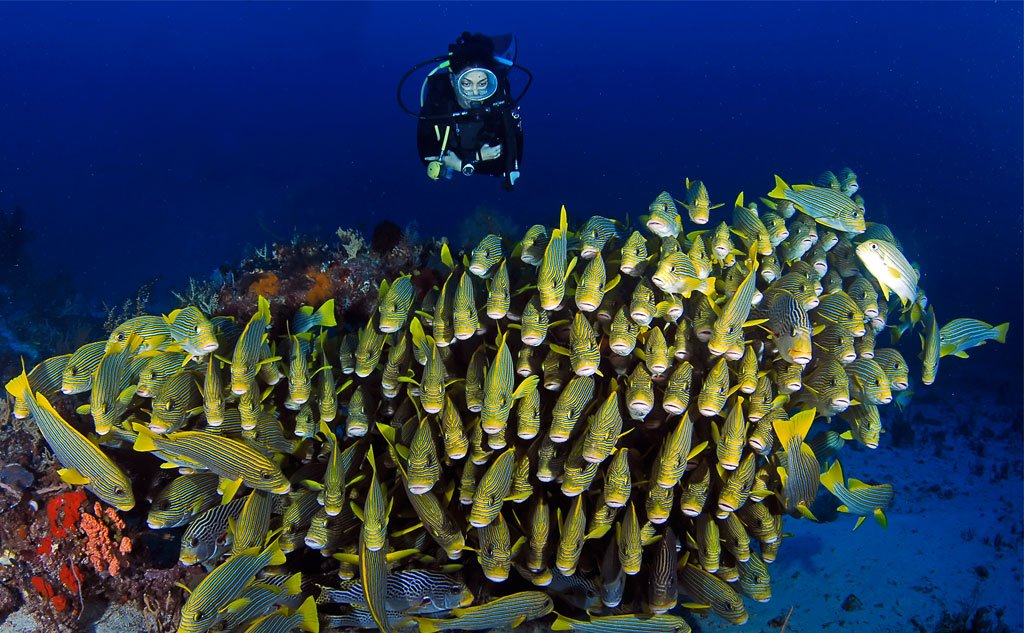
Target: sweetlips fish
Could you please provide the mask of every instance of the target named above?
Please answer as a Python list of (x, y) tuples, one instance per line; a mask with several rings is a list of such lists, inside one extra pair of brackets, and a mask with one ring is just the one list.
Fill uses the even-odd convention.
[[(15, 411), (44, 428), (58, 422), (43, 400), (60, 410), (58, 389), (114, 405), (103, 420), (110, 430), (95, 449), (115, 466), (127, 445), (153, 456), (135, 455), (183, 474), (145, 508), (154, 526), (183, 526), (181, 562), (219, 569), (275, 542), (292, 567), (317, 552), (319, 591), (344, 593), (343, 615), (325, 606), (320, 625), (380, 629), (477, 629), (516, 625), (536, 616), (538, 628), (631, 631), (689, 630), (674, 610), (712, 611), (732, 623), (746, 620), (743, 597), (762, 602), (772, 595), (767, 566), (779, 556), (785, 515), (807, 516), (822, 483), (852, 513), (865, 517), (889, 506), (887, 489), (847, 480), (838, 472), (842, 448), (852, 440), (869, 449), (880, 446), (885, 403), (907, 404), (913, 372), (896, 347), (898, 336), (923, 332), (923, 382), (933, 381), (941, 357), (1002, 336), (1003, 329), (967, 319), (940, 327), (922, 289), (901, 289), (904, 310), (895, 310), (887, 292), (898, 287), (855, 252), (875, 239), (899, 249), (889, 228), (873, 224), (853, 237), (828, 217), (864, 209), (848, 173), (834, 173), (839, 189), (796, 187), (763, 207), (737, 204), (732, 219), (686, 234), (671, 195), (659, 196), (639, 232), (597, 215), (573, 233), (565, 216), (552, 228), (536, 225), (517, 244), (496, 233), (456, 259), (446, 244), (439, 250), (447, 274), (439, 286), (409, 293), (411, 278), (404, 274), (383, 280), (369, 321), (340, 333), (331, 308), (305, 306), (278, 332), (270, 332), (269, 299), (255, 300), (256, 315), (244, 330), (230, 318), (183, 309), (171, 319), (138, 319), (121, 325), (106, 357), (107, 340), (43, 362), (17, 383)], [(229, 579), (208, 606), (186, 615), (206, 627), (209, 607), (225, 631), (313, 626), (308, 592), (313, 583), (268, 567)], [(85, 460), (76, 470), (101, 500), (129, 507), (90, 458), (93, 450), (71, 451), (69, 441), (57, 461)], [(219, 348), (199, 361), (185, 347), (190, 323), (209, 321)], [(462, 578), (491, 580), (477, 597), (466, 592)], [(808, 437), (817, 414), (840, 417)], [(549, 614), (555, 603), (576, 609), (569, 618)], [(168, 433), (154, 436), (146, 426), (154, 421)], [(577, 276), (571, 272), (576, 259), (587, 264)], [(66, 417), (69, 428), (91, 421)], [(545, 589), (518, 595), (524, 584)]]
[(863, 214), (858, 206), (846, 195), (839, 191), (812, 185), (797, 185), (790, 187), (776, 174), (775, 179), (775, 188), (767, 194), (773, 198), (789, 200), (801, 211), (813, 218), (819, 223), (838, 230), (854, 233), (862, 233), (866, 228)]
[(939, 329), (940, 357), (951, 355), (963, 358), (968, 358), (965, 350), (982, 345), (990, 339), (1000, 343), (1004, 343), (1009, 324), (1008, 322), (996, 326), (992, 326), (982, 321), (968, 318), (958, 318), (947, 323)]

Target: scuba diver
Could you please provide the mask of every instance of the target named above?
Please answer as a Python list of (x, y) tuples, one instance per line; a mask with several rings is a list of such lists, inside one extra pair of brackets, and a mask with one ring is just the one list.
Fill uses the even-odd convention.
[[(533, 78), (530, 72), (506, 56), (514, 41), (511, 36), (492, 37), (464, 32), (449, 48), (448, 54), (420, 63), (405, 74), (398, 86), (398, 102), (404, 111), (418, 118), (417, 141), (419, 154), (431, 180), (450, 179), (457, 172), (467, 176), (477, 173), (503, 177), (506, 190), (511, 190), (519, 176), (523, 149), (523, 131), (518, 102), (525, 94)], [(418, 69), (433, 63), (439, 64), (426, 76), (421, 89), (419, 114), (412, 111), (402, 102), (401, 89), (408, 77)], [(528, 74), (528, 80), (521, 94), (513, 100), (508, 74), (514, 66)]]

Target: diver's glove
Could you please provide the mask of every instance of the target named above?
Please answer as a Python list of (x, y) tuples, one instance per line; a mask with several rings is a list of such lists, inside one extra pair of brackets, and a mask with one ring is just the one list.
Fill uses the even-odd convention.
[(500, 144), (493, 147), (485, 143), (478, 152), (478, 157), (480, 161), (485, 161), (497, 159), (502, 155), (503, 146)]

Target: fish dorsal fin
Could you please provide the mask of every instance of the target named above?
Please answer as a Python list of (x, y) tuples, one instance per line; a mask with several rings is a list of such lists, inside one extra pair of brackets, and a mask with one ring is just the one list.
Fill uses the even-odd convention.
[(455, 268), (454, 260), (451, 253), (448, 243), (444, 242), (441, 248), (441, 259), (443, 264), (451, 270)]

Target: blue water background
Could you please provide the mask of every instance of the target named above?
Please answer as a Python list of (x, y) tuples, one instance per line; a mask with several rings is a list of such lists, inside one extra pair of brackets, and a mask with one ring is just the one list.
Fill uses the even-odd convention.
[[(703, 179), (715, 201), (730, 203), (741, 189), (751, 200), (773, 188), (773, 173), (792, 183), (807, 182), (822, 170), (851, 166), (859, 175), (869, 219), (889, 224), (925, 272), (922, 281), (943, 322), (961, 315), (1011, 323), (1011, 346), (978, 349), (974, 368), (1021, 374), (1022, 288), (1022, 7), (1021, 3), (415, 4), (29, 4), (0, 4), (0, 209), (20, 205), (28, 215), (29, 253), (37, 270), (58, 275), (87, 296), (118, 302), (155, 274), (163, 278), (158, 304), (190, 276), (205, 277), (218, 263), (240, 260), (246, 247), (289, 237), (296, 231), (329, 234), (341, 225), (370, 230), (377, 221), (418, 222), (422, 235), (454, 235), (477, 206), (487, 205), (524, 228), (535, 222), (554, 223), (562, 203), (577, 222), (594, 213), (636, 219), (663, 188), (681, 197), (684, 177)], [(514, 193), (502, 192), (497, 180), (479, 177), (439, 183), (429, 182), (415, 152), (415, 122), (395, 105), (396, 82), (411, 65), (439, 54), (462, 30), (517, 34), (521, 61), (536, 77), (522, 104), (526, 133), (523, 175)]]

